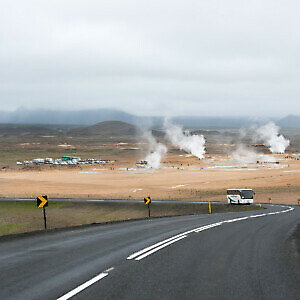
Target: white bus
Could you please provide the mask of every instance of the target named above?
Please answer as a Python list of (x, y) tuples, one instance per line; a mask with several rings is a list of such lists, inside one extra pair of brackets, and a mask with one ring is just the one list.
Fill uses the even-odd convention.
[(227, 189), (227, 200), (229, 204), (252, 204), (253, 202), (253, 197), (254, 193), (252, 189)]

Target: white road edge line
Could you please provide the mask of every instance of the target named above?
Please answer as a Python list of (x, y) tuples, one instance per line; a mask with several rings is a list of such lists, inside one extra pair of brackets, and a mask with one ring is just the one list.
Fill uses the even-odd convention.
[[(216, 223), (210, 224), (190, 230), (167, 239), (134, 253), (127, 257), (127, 260), (133, 260), (131, 259), (140, 260), (157, 251), (169, 245), (186, 237), (188, 234), (193, 232), (198, 233), (205, 230), (219, 226), (225, 223), (231, 223), (239, 221), (246, 220), (250, 218), (264, 217), (265, 216), (272, 215), (289, 212), (294, 210), (294, 208), (289, 206), (287, 210), (267, 213), (265, 213), (243, 217), (227, 220), (221, 221)], [(285, 208), (287, 207), (285, 206), (281, 206)]]
[(183, 236), (182, 236), (174, 240), (174, 239), (169, 242), (162, 245), (147, 252), (136, 258), (134, 259), (138, 261), (156, 252), (165, 247), (169, 246), (169, 245), (174, 243), (188, 236), (185, 235)]
[(81, 292), (83, 290), (87, 288), (98, 281), (102, 279), (108, 275), (108, 273), (101, 273), (99, 274), (88, 281), (79, 286), (66, 294), (56, 299), (59, 300), (66, 300)]
[(134, 253), (127, 257), (128, 261), (129, 260), (133, 259), (142, 254), (150, 250), (168, 242), (172, 240), (176, 239), (180, 237), (188, 234), (194, 231), (195, 230), (191, 230), (186, 232), (185, 232), (172, 237), (157, 243), (153, 245), (143, 249), (139, 251)]
[(197, 233), (211, 228), (219, 226), (223, 224), (223, 222), (219, 222), (217, 223), (213, 223), (215, 224), (208, 225), (195, 229), (194, 232)]

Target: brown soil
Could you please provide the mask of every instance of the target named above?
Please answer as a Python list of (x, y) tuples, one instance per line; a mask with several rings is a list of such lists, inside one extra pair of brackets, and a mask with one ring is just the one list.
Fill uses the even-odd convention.
[[(265, 166), (252, 171), (257, 165), (248, 166), (248, 168), (226, 170), (219, 164), (226, 156), (209, 157), (201, 161), (195, 158), (171, 153), (166, 156), (163, 164), (164, 168), (153, 170), (140, 169), (131, 171), (130, 168), (136, 168), (134, 159), (127, 159), (108, 166), (94, 165), (93, 166), (57, 168), (42, 167), (28, 171), (23, 169), (8, 170), (2, 171), (0, 175), (1, 197), (35, 197), (42, 194), (46, 194), (51, 198), (72, 197), (91, 198), (140, 199), (149, 195), (154, 199), (208, 200), (226, 201), (226, 188), (252, 188), (256, 191), (255, 202), (262, 202), (283, 203), (296, 204), (300, 196), (300, 160), (288, 160), (281, 156), (277, 156), (280, 161), (279, 165), (269, 165), (270, 169)], [(212, 166), (217, 168), (206, 168)], [(118, 168), (126, 168), (121, 170)]]

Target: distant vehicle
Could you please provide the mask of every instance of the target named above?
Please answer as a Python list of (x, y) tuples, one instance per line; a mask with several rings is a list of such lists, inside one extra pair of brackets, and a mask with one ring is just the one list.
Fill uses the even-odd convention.
[(63, 156), (62, 159), (62, 161), (67, 161), (78, 160), (79, 162), (80, 158), (79, 157), (71, 156)]
[(253, 202), (253, 197), (254, 193), (252, 189), (227, 189), (227, 199), (228, 203), (233, 204), (252, 204)]
[(148, 166), (148, 161), (146, 160), (141, 160), (137, 162), (136, 165), (137, 167), (142, 168), (146, 168), (144, 167)]
[(53, 158), (45, 158), (44, 163), (47, 164), (53, 164), (54, 162)]
[(103, 164), (110, 163), (110, 161), (108, 160), (98, 159), (100, 160), (95, 160), (95, 163), (99, 164)]
[(33, 164), (39, 165), (40, 164), (44, 164), (44, 161), (46, 160), (39, 158), (35, 159), (32, 160)]
[(17, 160), (16, 165), (22, 165), (23, 163), (19, 161), (18, 162)]

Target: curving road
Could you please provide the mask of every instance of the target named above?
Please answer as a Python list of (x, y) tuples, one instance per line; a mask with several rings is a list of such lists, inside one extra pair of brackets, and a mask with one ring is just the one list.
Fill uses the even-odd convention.
[(266, 205), (267, 209), (259, 211), (165, 218), (97, 226), (81, 229), (35, 235), (17, 238), (0, 240), (0, 299), (116, 299), (300, 299), (300, 289), (300, 207), (270, 206)]

